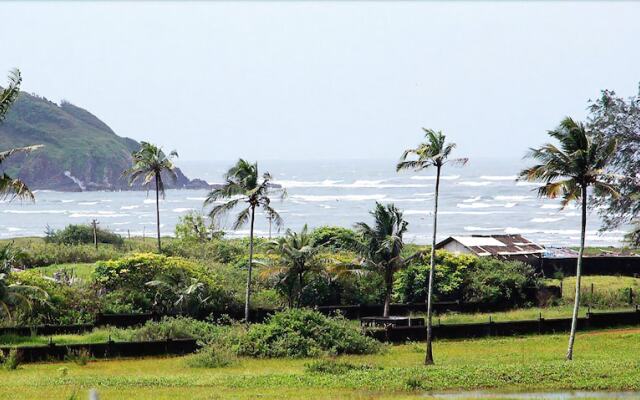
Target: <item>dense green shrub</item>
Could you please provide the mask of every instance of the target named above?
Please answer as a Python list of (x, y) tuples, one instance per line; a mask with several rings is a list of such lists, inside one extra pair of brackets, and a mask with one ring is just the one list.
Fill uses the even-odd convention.
[(195, 211), (191, 211), (181, 216), (180, 216), (174, 230), (176, 238), (181, 241), (202, 243), (211, 240), (220, 238), (224, 235), (223, 231), (218, 230), (212, 220), (208, 219), (200, 212)]
[(32, 302), (27, 311), (16, 315), (18, 324), (71, 324), (92, 322), (96, 314), (102, 310), (102, 300), (96, 289), (89, 284), (84, 283), (71, 286), (57, 283), (42, 276), (38, 271), (31, 270), (14, 273), (9, 276), (10, 283), (42, 289), (48, 295), (45, 302)]
[(353, 244), (357, 240), (357, 236), (356, 232), (350, 229), (336, 226), (323, 226), (315, 229), (310, 234), (312, 242), (316, 245), (320, 245), (335, 249), (341, 249), (345, 250), (353, 248)]
[(164, 340), (169, 338), (174, 339), (196, 339), (209, 342), (219, 337), (223, 328), (207, 322), (201, 321), (186, 317), (164, 317), (159, 321), (148, 321), (141, 327), (129, 330), (130, 334), (130, 340), (141, 341), (147, 341)]
[(12, 370), (16, 370), (20, 364), (21, 362), (21, 356), (19, 350), (14, 348), (10, 350), (8, 355), (2, 359), (2, 366), (7, 370), (11, 371)]
[[(79, 225), (71, 224), (60, 230), (47, 229), (45, 239), (46, 243), (64, 244), (68, 245), (87, 244), (94, 244), (94, 236), (93, 227), (89, 225)], [(96, 228), (96, 238), (98, 243), (109, 244), (121, 246), (125, 243), (122, 237), (112, 232), (101, 228)]]
[(524, 305), (528, 302), (526, 290), (537, 287), (541, 284), (540, 280), (532, 266), (518, 261), (503, 261), (490, 257), (477, 258), (472, 268), (470, 268), (464, 278), (464, 301), (503, 307), (510, 307)]
[(382, 367), (377, 367), (367, 364), (355, 364), (348, 362), (340, 361), (332, 359), (323, 359), (319, 360), (316, 360), (309, 363), (305, 364), (305, 372), (310, 373), (330, 374), (335, 375), (341, 375), (351, 371), (369, 371), (377, 369), (382, 369)]
[[(473, 267), (477, 260), (474, 256), (462, 254), (458, 255), (442, 250), (436, 250), (436, 264), (434, 282), (434, 292), (436, 300), (444, 298), (460, 298), (464, 289), (464, 278)], [(429, 269), (429, 256), (423, 258), (420, 263), (410, 265), (409, 267), (396, 273), (394, 285), (394, 299), (399, 302), (404, 303), (410, 303), (425, 302), (427, 296)]]
[(238, 306), (230, 295), (215, 279), (216, 275), (212, 271), (198, 263), (180, 258), (148, 253), (136, 254), (116, 260), (97, 263), (95, 271), (96, 282), (109, 292), (114, 293), (110, 298), (124, 299), (126, 303), (131, 304), (133, 309), (139, 311), (153, 311), (161, 313), (183, 313), (191, 315), (207, 315), (211, 313), (216, 313), (226, 312)]
[(374, 340), (365, 336), (350, 325), (348, 321), (341, 318), (330, 318), (315, 311), (304, 309), (293, 309), (275, 314), (264, 324), (255, 324), (250, 327), (245, 335), (241, 337), (238, 347), (238, 354), (256, 357), (309, 357), (324, 354), (368, 354), (377, 352), (380, 348), (380, 344)]
[(237, 355), (228, 347), (217, 344), (210, 344), (203, 347), (194, 354), (185, 359), (187, 366), (194, 368), (219, 368), (229, 366), (237, 363)]

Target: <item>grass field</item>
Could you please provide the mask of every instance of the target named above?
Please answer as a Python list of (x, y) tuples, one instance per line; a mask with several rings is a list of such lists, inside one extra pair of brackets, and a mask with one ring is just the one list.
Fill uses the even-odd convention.
[(92, 387), (97, 388), (102, 399), (217, 399), (222, 398), (245, 399), (262, 398), (295, 399), (346, 398), (350, 399), (391, 398), (397, 399), (424, 397), (425, 393), (463, 390), (520, 391), (593, 390), (640, 390), (640, 329), (623, 329), (578, 334), (575, 361), (568, 363), (563, 360), (567, 339), (566, 335), (534, 336), (527, 337), (436, 342), (434, 348), (437, 365), (433, 367), (422, 367), (423, 343), (389, 347), (383, 354), (363, 356), (344, 356), (336, 359), (358, 365), (367, 364), (373, 368), (356, 369), (338, 374), (305, 372), (305, 365), (312, 360), (270, 359), (241, 359), (238, 364), (220, 369), (193, 369), (186, 366), (185, 357), (98, 361), (81, 366), (71, 362), (22, 365), (15, 371), (0, 371), (0, 399), (68, 399), (77, 390), (79, 398), (86, 398), (86, 391)]
[(49, 266), (43, 267), (38, 267), (33, 269), (39, 271), (44, 275), (49, 277), (53, 277), (53, 274), (58, 271), (64, 269), (72, 271), (76, 277), (85, 281), (91, 281), (93, 272), (95, 269), (95, 263), (71, 263), (69, 264), (54, 264)]

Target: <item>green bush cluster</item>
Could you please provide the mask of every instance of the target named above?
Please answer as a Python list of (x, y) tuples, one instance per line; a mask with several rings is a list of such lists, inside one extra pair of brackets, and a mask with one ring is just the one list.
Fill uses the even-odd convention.
[(230, 348), (216, 344), (208, 344), (200, 349), (198, 352), (186, 359), (186, 365), (192, 368), (220, 368), (232, 365), (238, 362), (237, 356)]
[[(89, 225), (81, 225), (69, 224), (64, 229), (58, 230), (46, 229), (45, 243), (51, 243), (71, 245), (86, 244), (94, 244), (94, 234), (93, 227)], [(96, 239), (98, 243), (120, 246), (124, 245), (124, 239), (119, 235), (107, 230), (98, 227), (96, 230)]]
[(337, 250), (347, 250), (352, 249), (354, 244), (358, 238), (356, 232), (350, 229), (336, 226), (322, 226), (313, 230), (310, 234), (313, 245), (320, 245)]
[(306, 364), (304, 368), (305, 372), (312, 373), (338, 375), (342, 375), (351, 371), (369, 371), (378, 369), (379, 370), (383, 368), (378, 366), (373, 366), (369, 364), (356, 364), (344, 361), (340, 361), (333, 359), (322, 359), (320, 360), (316, 360)]
[[(460, 299), (466, 302), (497, 306), (506, 308), (523, 305), (530, 300), (527, 295), (528, 290), (541, 286), (541, 279), (535, 272), (534, 268), (527, 264), (515, 261), (504, 261), (489, 257), (476, 257), (469, 255), (457, 255), (439, 249), (436, 253), (436, 262), (434, 288), (435, 300)], [(394, 289), (394, 297), (396, 301), (405, 303), (424, 302), (427, 295), (429, 267), (427, 258), (420, 263), (412, 265), (396, 274)]]
[(196, 262), (177, 257), (171, 257), (150, 253), (133, 254), (117, 260), (98, 262), (95, 269), (95, 282), (108, 292), (108, 298), (121, 301), (115, 305), (130, 305), (133, 311), (151, 311), (167, 314), (178, 313), (192, 315), (207, 315), (213, 313), (222, 313), (239, 306), (215, 278), (217, 276), (210, 269)]
[(292, 309), (273, 315), (265, 324), (255, 324), (251, 326), (241, 340), (238, 346), (238, 354), (255, 357), (310, 357), (325, 354), (371, 354), (380, 350), (380, 344), (371, 338), (367, 337), (350, 325), (348, 321), (341, 318), (330, 318), (318, 312), (306, 309)]

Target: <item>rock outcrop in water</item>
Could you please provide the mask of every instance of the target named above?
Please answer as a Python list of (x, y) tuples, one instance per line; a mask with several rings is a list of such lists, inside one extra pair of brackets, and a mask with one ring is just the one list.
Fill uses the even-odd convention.
[[(3, 167), (10, 175), (19, 177), (29, 184), (31, 189), (43, 189), (63, 191), (119, 190), (143, 189), (140, 185), (131, 188), (126, 178), (122, 176), (123, 171), (131, 166), (131, 153), (139, 149), (139, 143), (132, 139), (118, 136), (109, 126), (89, 112), (65, 101), (59, 105), (44, 98), (22, 92), (10, 110), (4, 123), (0, 125), (0, 150), (16, 147), (37, 144), (46, 145), (43, 149), (27, 155), (17, 155), (3, 163)], [(211, 187), (208, 183), (199, 179), (189, 179), (178, 169), (176, 183), (166, 178), (165, 183), (167, 188), (202, 189)]]

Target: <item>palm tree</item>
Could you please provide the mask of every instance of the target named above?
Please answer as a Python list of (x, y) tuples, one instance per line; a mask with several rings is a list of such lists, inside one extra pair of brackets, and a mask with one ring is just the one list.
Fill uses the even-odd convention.
[(159, 307), (163, 313), (177, 311), (181, 314), (185, 312), (192, 314), (196, 314), (199, 308), (208, 302), (210, 298), (207, 294), (207, 286), (196, 278), (185, 276), (187, 275), (183, 273), (178, 275), (165, 274), (160, 276), (153, 280), (146, 283), (145, 285), (156, 289), (156, 294), (154, 298), (154, 306)]
[(364, 268), (375, 271), (383, 275), (385, 283), (385, 295), (383, 317), (388, 317), (393, 286), (393, 273), (403, 267), (406, 261), (400, 256), (404, 245), (403, 236), (407, 229), (408, 222), (404, 221), (402, 212), (392, 204), (384, 205), (376, 202), (375, 209), (369, 213), (374, 217), (375, 225), (371, 226), (363, 222), (356, 223), (355, 227), (362, 239), (355, 246), (361, 258), (361, 262)]
[[(248, 272), (245, 297), (245, 321), (249, 322), (249, 311), (251, 292), (251, 281), (253, 262), (254, 240), (254, 225), (256, 208), (263, 208), (267, 217), (279, 227), (283, 224), (280, 215), (270, 206), (271, 200), (269, 196), (276, 191), (270, 183), (272, 177), (268, 172), (263, 174), (262, 182), (259, 179), (258, 166), (256, 162), (252, 164), (240, 158), (237, 163), (225, 173), (225, 184), (211, 191), (204, 202), (205, 206), (213, 204), (223, 199), (228, 201), (214, 206), (208, 215), (215, 220), (243, 203), (243, 207), (237, 216), (232, 229), (238, 229), (250, 220), (250, 232)], [(279, 190), (282, 198), (286, 195), (285, 190)]]
[(289, 307), (300, 306), (302, 292), (305, 286), (305, 277), (310, 273), (324, 271), (326, 261), (318, 256), (323, 247), (314, 244), (311, 237), (308, 233), (308, 228), (305, 224), (300, 233), (294, 232), (287, 230), (284, 236), (271, 241), (267, 245), (267, 252), (278, 255), (279, 259), (272, 265), (264, 271), (265, 275), (275, 275), (279, 277), (279, 282), (286, 289)]
[[(33, 194), (22, 180), (9, 176), (6, 172), (2, 171), (0, 178), (0, 199), (5, 199), (6, 197), (19, 198), (25, 198), (30, 200), (34, 200)], [(10, 72), (8, 86), (4, 89), (0, 90), (0, 123), (3, 122), (6, 115), (10, 107), (16, 100), (20, 92), (21, 76), (19, 70), (16, 69)], [(0, 167), (2, 167), (2, 163), (11, 156), (20, 153), (28, 153), (44, 146), (40, 145), (30, 146), (15, 148), (5, 151), (0, 152)]]
[(14, 103), (18, 96), (20, 91), (20, 87), (22, 80), (20, 72), (17, 68), (9, 72), (9, 82), (8, 86), (0, 91), (0, 122), (4, 121), (4, 119), (11, 105)]
[(170, 152), (168, 156), (157, 146), (147, 142), (141, 142), (141, 146), (140, 150), (132, 153), (132, 167), (124, 172), (124, 175), (130, 176), (130, 185), (132, 185), (140, 178), (142, 178), (142, 185), (147, 187), (153, 180), (155, 183), (156, 205), (157, 239), (158, 251), (161, 252), (160, 217), (159, 202), (159, 196), (162, 195), (163, 200), (165, 197), (165, 190), (162, 175), (164, 172), (175, 182), (177, 179), (176, 168), (172, 160), (179, 156), (175, 150)]
[(555, 198), (561, 195), (562, 199), (561, 204), (563, 208), (572, 201), (581, 202), (581, 229), (580, 248), (577, 262), (576, 275), (576, 289), (571, 328), (566, 359), (572, 360), (580, 298), (581, 273), (586, 232), (588, 189), (592, 187), (595, 196), (619, 196), (615, 187), (608, 183), (613, 176), (605, 171), (608, 164), (614, 155), (617, 144), (615, 140), (610, 141), (599, 139), (599, 135), (587, 131), (584, 125), (567, 117), (560, 124), (558, 128), (547, 133), (560, 143), (559, 147), (551, 143), (545, 144), (538, 148), (531, 149), (527, 156), (539, 163), (520, 172), (519, 179), (541, 182), (545, 184), (537, 189), (539, 197)]
[(17, 253), (12, 247), (14, 244), (10, 243), (0, 248), (0, 309), (6, 316), (9, 321), (13, 320), (11, 309), (31, 311), (34, 302), (39, 302), (45, 304), (49, 296), (47, 292), (38, 287), (16, 283), (11, 283), (10, 276), (12, 268), (15, 262)]
[[(433, 227), (432, 242), (430, 258), (430, 268), (428, 282), (427, 307), (427, 347), (426, 351), (425, 364), (430, 365), (434, 363), (432, 351), (432, 309), (433, 287), (435, 264), (435, 252), (437, 232), (437, 224), (439, 192), (441, 169), (446, 163), (465, 164), (468, 160), (465, 158), (447, 159), (455, 147), (455, 143), (446, 143), (446, 136), (441, 132), (423, 128), (427, 141), (420, 144), (417, 148), (405, 150), (396, 166), (396, 171), (409, 169), (419, 171), (434, 167), (436, 171), (435, 192), (433, 218)], [(408, 159), (412, 154), (417, 158), (408, 161)]]

